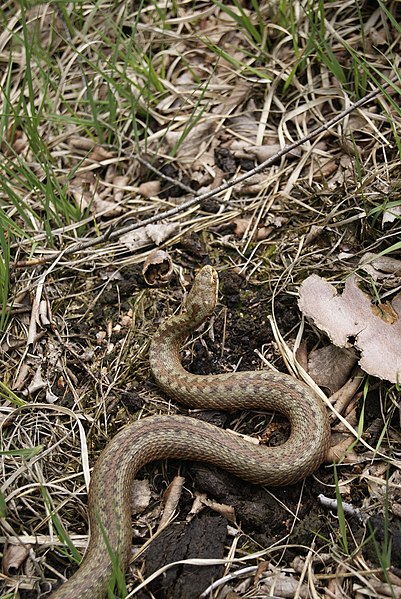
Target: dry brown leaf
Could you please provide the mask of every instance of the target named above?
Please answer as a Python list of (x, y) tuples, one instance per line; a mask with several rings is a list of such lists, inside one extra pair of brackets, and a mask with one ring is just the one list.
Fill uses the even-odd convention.
[(114, 153), (111, 152), (107, 150), (101, 146), (95, 146), (91, 152), (88, 156), (88, 160), (92, 162), (98, 162), (100, 163), (104, 161), (112, 159), (114, 157)]
[(96, 188), (96, 178), (93, 172), (88, 172), (80, 173), (69, 182), (69, 191), (72, 195), (78, 207), (82, 210), (87, 209), (91, 202)]
[(258, 122), (252, 113), (248, 112), (244, 114), (230, 118), (228, 125), (230, 129), (239, 136), (243, 137), (250, 143), (255, 144), (259, 126)]
[(384, 45), (388, 43), (384, 29), (377, 30), (373, 27), (369, 32), (369, 36), (373, 44), (376, 46)]
[(353, 464), (358, 463), (358, 456), (355, 451), (351, 447), (355, 440), (354, 436), (348, 432), (333, 432), (331, 438), (332, 446), (328, 449), (325, 455), (325, 463), (330, 464), (336, 463), (349, 464)]
[(259, 163), (261, 163), (269, 159), (276, 154), (281, 150), (280, 144), (270, 144), (272, 145), (266, 144), (268, 145), (264, 145), (253, 147), (249, 147), (247, 150), (248, 152), (256, 157)]
[(164, 508), (163, 513), (158, 526), (158, 530), (160, 530), (170, 521), (173, 516), (176, 509), (182, 493), (183, 486), (185, 482), (185, 478), (180, 476), (175, 476), (173, 480), (168, 487), (165, 492), (163, 498)]
[(221, 515), (229, 521), (235, 523), (236, 519), (235, 510), (233, 506), (225, 504), (222, 504), (214, 500), (205, 497), (201, 500), (203, 504), (216, 512)]
[(243, 218), (237, 217), (239, 218), (234, 218), (231, 222), (231, 223), (234, 227), (234, 235), (238, 238), (242, 238), (243, 235), (249, 230), (252, 225), (252, 218)]
[(325, 347), (319, 348), (311, 352), (308, 359), (308, 372), (315, 382), (321, 387), (328, 389), (332, 395), (346, 384), (351, 372), (357, 361), (357, 357), (353, 349), (340, 348), (332, 344)]
[(186, 522), (189, 522), (198, 514), (205, 508), (205, 502), (207, 498), (206, 494), (195, 491), (194, 499), (191, 508), (186, 517)]
[(159, 194), (161, 185), (160, 186), (160, 181), (149, 181), (140, 185), (138, 189), (139, 194), (144, 197), (147, 198), (153, 197), (158, 195)]
[(94, 141), (86, 137), (72, 135), (69, 139), (69, 141), (72, 147), (77, 149), (78, 150), (82, 150), (85, 152), (91, 151), (94, 147)]
[(303, 282), (300, 289), (299, 307), (304, 314), (313, 319), (316, 325), (327, 333), (334, 344), (340, 347), (350, 347), (354, 345), (361, 353), (360, 366), (367, 373), (395, 383), (401, 379), (401, 294), (398, 294), (391, 304), (379, 304), (376, 308), (372, 303), (372, 299), (358, 287), (358, 278), (354, 275), (347, 279), (342, 295), (338, 295), (334, 286), (316, 275), (312, 275)]
[(338, 163), (337, 159), (333, 159), (331, 160), (327, 160), (323, 163), (320, 161), (314, 160), (312, 165), (313, 169), (313, 180), (318, 181), (324, 180), (337, 171)]
[(122, 201), (123, 197), (124, 197), (125, 189), (129, 183), (129, 176), (124, 176), (117, 175), (112, 178), (114, 200), (116, 204)]

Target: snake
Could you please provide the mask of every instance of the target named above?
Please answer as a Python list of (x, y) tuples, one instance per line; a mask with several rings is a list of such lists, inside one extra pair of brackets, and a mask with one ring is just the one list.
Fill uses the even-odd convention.
[(132, 540), (130, 507), (132, 482), (139, 470), (151, 461), (173, 458), (211, 463), (249, 482), (260, 485), (278, 486), (292, 484), (310, 475), (322, 464), (329, 445), (330, 428), (325, 406), (320, 398), (305, 384), (289, 375), (268, 369), (207, 375), (193, 374), (184, 369), (181, 363), (180, 350), (187, 337), (201, 326), (215, 309), (218, 293), (218, 276), (215, 268), (207, 264), (198, 273), (181, 311), (162, 322), (151, 341), (149, 352), (150, 369), (158, 386), (173, 399), (190, 408), (215, 409), (229, 411), (254, 409), (280, 412), (290, 423), (290, 437), (280, 446), (271, 447), (255, 444), (239, 436), (198, 419), (183, 415), (155, 415), (138, 420), (125, 426), (104, 448), (93, 469), (88, 495), (89, 544), (82, 562), (75, 574), (50, 595), (52, 599), (97, 599), (106, 595), (116, 565), (125, 572), (129, 564)]

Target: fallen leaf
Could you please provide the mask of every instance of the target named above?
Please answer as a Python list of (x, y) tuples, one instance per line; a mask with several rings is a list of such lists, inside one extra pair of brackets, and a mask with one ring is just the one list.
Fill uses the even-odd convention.
[(308, 372), (313, 379), (319, 386), (328, 389), (332, 395), (346, 384), (351, 372), (357, 361), (356, 353), (353, 349), (341, 348), (332, 344), (312, 351), (309, 355), (308, 360)]
[(283, 598), (292, 598), (296, 595), (302, 599), (309, 596), (309, 591), (308, 586), (304, 583), (300, 583), (297, 577), (289, 575), (288, 576), (278, 571), (274, 571), (270, 573), (266, 572), (259, 582), (258, 591), (264, 596), (273, 596)]
[(163, 250), (158, 249), (151, 252), (146, 258), (143, 266), (142, 273), (147, 284), (151, 286), (158, 285), (165, 285), (170, 281), (173, 274), (173, 263), (169, 254)]
[(185, 482), (185, 478), (180, 476), (175, 476), (173, 480), (168, 487), (165, 492), (163, 498), (164, 508), (163, 513), (158, 526), (157, 530), (161, 530), (172, 518), (174, 514), (181, 496), (183, 487)]
[[(386, 303), (384, 308), (379, 305), (379, 309), (372, 304), (372, 298), (361, 290), (358, 285), (359, 279), (354, 275), (347, 279), (342, 295), (338, 295), (334, 286), (316, 275), (312, 275), (306, 279), (300, 287), (299, 308), (308, 317), (312, 318), (316, 325), (327, 333), (334, 344), (340, 347), (349, 347), (353, 345), (362, 352), (359, 364), (364, 371), (370, 374), (395, 383), (401, 381), (401, 294), (396, 295), (391, 304)], [(391, 319), (387, 316), (391, 312)]]
[(115, 203), (119, 203), (123, 200), (125, 189), (129, 184), (129, 180), (130, 180), (128, 176), (122, 176), (118, 175), (113, 178), (112, 182), (113, 186), (113, 194)]
[(209, 120), (196, 125), (189, 132), (184, 141), (182, 141), (182, 132), (169, 131), (166, 135), (166, 141), (170, 148), (176, 148), (176, 157), (184, 164), (191, 164), (195, 159), (203, 148), (204, 149), (215, 133), (217, 126), (217, 122), (213, 120)]
[(88, 156), (88, 161), (101, 163), (105, 161), (109, 160), (115, 157), (115, 154), (107, 150), (101, 146), (97, 145), (93, 149)]
[(157, 196), (159, 194), (161, 186), (160, 181), (147, 181), (139, 186), (138, 189), (139, 194), (146, 198), (149, 198)]
[(4, 552), (2, 561), (3, 571), (6, 575), (13, 575), (17, 574), (18, 570), (23, 563), (27, 558), (31, 549), (31, 545), (21, 543), (17, 545), (15, 544), (9, 544)]
[(134, 480), (132, 485), (131, 502), (131, 514), (139, 514), (143, 512), (149, 505), (151, 500), (151, 492), (149, 482), (146, 478), (143, 480)]
[[(33, 377), (31, 382), (28, 387), (28, 391), (31, 395), (32, 394), (42, 389), (47, 386), (47, 382), (43, 380), (42, 375), (42, 371), (41, 366), (38, 366), (38, 367)], [(25, 391), (23, 394), (25, 395)]]
[(92, 214), (98, 217), (102, 216), (106, 216), (109, 218), (113, 217), (118, 216), (123, 213), (123, 207), (114, 200), (108, 200), (104, 199), (95, 193), (92, 199), (90, 209)]
[(401, 205), (396, 205), (398, 206), (392, 206), (394, 207), (388, 209), (383, 213), (382, 224), (383, 226), (387, 223), (391, 223), (400, 218), (401, 214)]
[(135, 251), (138, 249), (154, 244), (159, 245), (176, 233), (179, 229), (179, 224), (175, 223), (160, 223), (156, 225), (148, 225), (127, 233), (120, 237), (120, 242), (126, 245), (130, 251)]
[(388, 278), (390, 276), (395, 277), (401, 276), (401, 261), (388, 256), (378, 256), (372, 252), (368, 252), (359, 260), (360, 268), (366, 272), (376, 280)]

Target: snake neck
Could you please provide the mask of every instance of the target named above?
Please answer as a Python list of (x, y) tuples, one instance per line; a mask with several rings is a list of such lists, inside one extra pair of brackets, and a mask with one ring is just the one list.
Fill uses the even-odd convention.
[(180, 314), (174, 315), (161, 324), (152, 339), (149, 350), (149, 355), (150, 367), (153, 373), (159, 369), (162, 361), (161, 358), (166, 357), (166, 362), (165, 366), (171, 372), (180, 373), (184, 373), (185, 371), (181, 364), (180, 355), (180, 349), (185, 341), (195, 330), (199, 328), (212, 313), (215, 306), (215, 301), (203, 302), (197, 300), (189, 295), (187, 301), (186, 306)]

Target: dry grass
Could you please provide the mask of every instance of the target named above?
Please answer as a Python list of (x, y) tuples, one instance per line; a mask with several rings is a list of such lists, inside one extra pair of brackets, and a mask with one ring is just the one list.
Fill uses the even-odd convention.
[[(1, 153), (0, 157), (2, 346), (2, 499), (1, 540), (8, 560), (10, 543), (24, 544), (28, 558), (6, 570), (0, 582), (3, 595), (28, 597), (63, 577), (62, 540), (67, 536), (78, 549), (84, 548), (87, 537), (85, 502), (89, 471), (102, 447), (127, 422), (155, 413), (174, 413), (178, 410), (151, 383), (147, 361), (148, 341), (162, 318), (180, 307), (182, 291), (196, 268), (209, 260), (223, 273), (234, 271), (243, 283), (238, 295), (223, 290), (226, 307), (216, 315), (217, 351), (210, 349), (202, 367), (227, 370), (236, 366), (261, 367), (254, 349), (282, 368), (279, 354), (270, 344), (262, 348), (234, 337), (239, 321), (249, 320), (256, 330), (274, 295), (276, 324), (292, 346), (300, 323), (295, 301), (299, 284), (311, 272), (341, 284), (367, 252), (387, 252), (400, 259), (400, 83), (386, 84), (397, 77), (401, 34), (399, 5), (367, 2), (274, 2), (221, 4), (216, 2), (149, 3), (109, 2), (42, 5), (22, 10), (14, 1), (4, 2), (0, 14)], [(348, 521), (343, 529), (332, 514), (320, 512), (332, 534), (299, 550), (299, 564), (288, 567), (286, 554), (297, 517), (289, 508), (290, 534), (275, 539), (276, 547), (264, 546), (245, 530), (236, 537), (229, 557), (254, 565), (264, 558), (277, 576), (285, 574), (297, 584), (292, 597), (400, 597), (399, 571), (386, 560), (380, 544), (376, 558), (360, 550), (363, 540)], [(367, 424), (384, 431), (379, 454), (392, 456), (390, 472), (385, 459), (359, 445), (357, 463), (339, 466), (337, 485), (343, 498), (371, 516), (386, 514), (388, 529), (400, 531), (399, 462), (399, 389), (367, 378), (364, 390), (356, 396)], [(167, 289), (149, 289), (143, 281), (140, 267), (154, 245), (126, 247), (121, 232), (167, 216), (178, 228), (162, 245), (173, 257), (176, 277)], [(263, 171), (201, 203), (189, 201), (246, 172), (339, 114), (377, 85), (386, 87), (377, 97)], [(159, 522), (152, 511), (159, 498), (160, 484), (146, 516), (135, 521), (137, 549)], [(241, 597), (267, 597), (266, 576), (258, 584), (248, 571), (244, 582), (232, 584)], [(376, 284), (377, 292), (388, 299), (401, 286), (399, 275)], [(127, 580), (130, 589), (141, 582), (141, 562), (137, 562)], [(323, 483), (332, 498), (336, 484), (330, 468)], [(160, 464), (148, 470), (168, 481), (172, 473)], [(184, 353), (187, 362), (199, 351), (192, 342)], [(308, 330), (311, 343), (318, 343), (318, 331)], [(366, 413), (373, 401), (375, 417)], [(64, 553), (77, 557), (72, 545)], [(365, 440), (375, 447), (377, 436)]]

